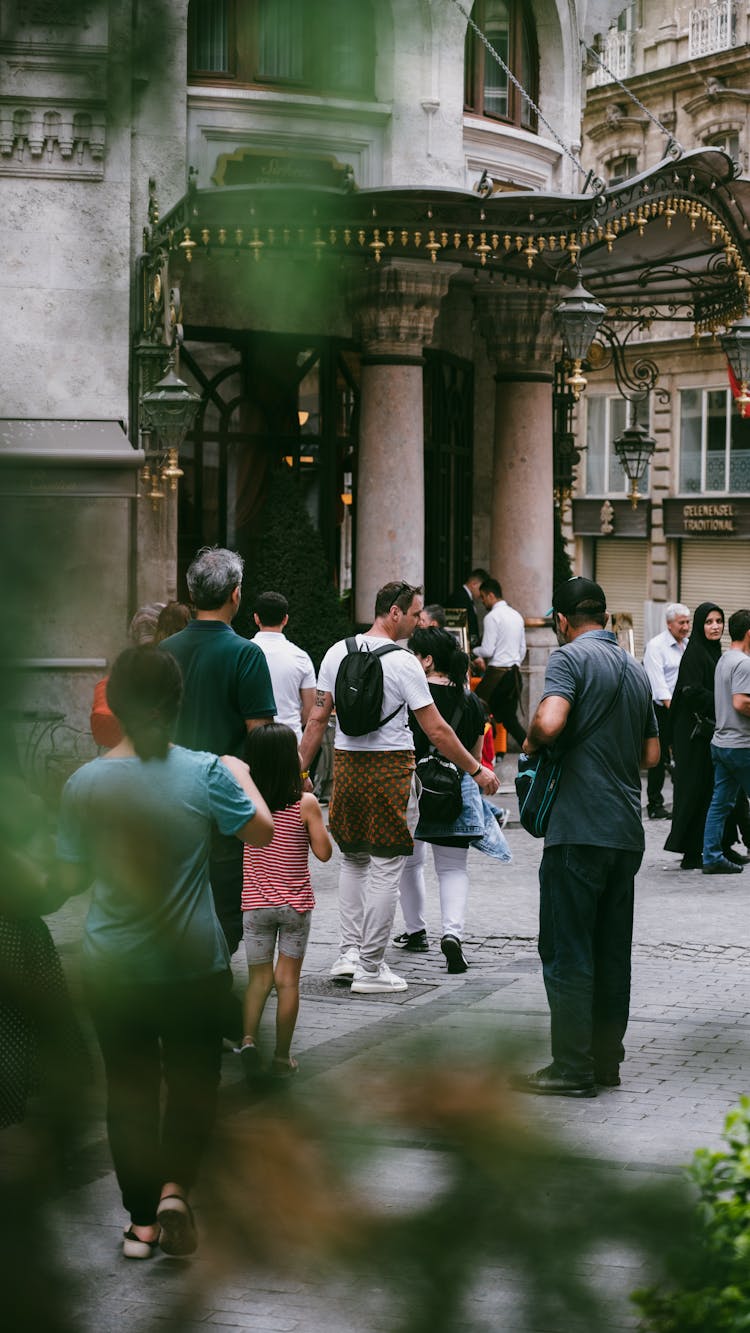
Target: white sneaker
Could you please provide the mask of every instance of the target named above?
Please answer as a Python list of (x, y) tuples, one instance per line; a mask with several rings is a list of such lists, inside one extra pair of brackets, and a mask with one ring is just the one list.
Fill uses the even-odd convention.
[(353, 993), (361, 993), (400, 992), (407, 989), (407, 983), (405, 979), (392, 971), (384, 961), (379, 964), (377, 972), (368, 972), (365, 968), (358, 964), (354, 973), (351, 989)]
[(496, 807), (495, 812), (495, 817), (500, 829), (503, 830), (508, 822), (511, 812), (509, 808), (501, 807)]
[(333, 979), (345, 979), (352, 978), (359, 964), (359, 953), (358, 949), (354, 947), (350, 947), (341, 953), (331, 967), (329, 974)]

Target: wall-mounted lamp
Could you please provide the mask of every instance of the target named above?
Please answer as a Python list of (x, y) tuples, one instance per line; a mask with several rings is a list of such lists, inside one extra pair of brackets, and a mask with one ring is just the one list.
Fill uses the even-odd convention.
[(750, 316), (746, 315), (734, 325), (721, 337), (721, 343), (728, 360), (734, 382), (732, 386), (735, 401), (742, 417), (746, 417), (750, 406)]
[(144, 484), (150, 486), (147, 496), (155, 509), (165, 497), (164, 484), (172, 491), (176, 490), (179, 478), (184, 475), (179, 465), (179, 450), (195, 418), (201, 397), (174, 373), (175, 353), (171, 350), (166, 373), (153, 388), (142, 394), (140, 404), (145, 423), (154, 436), (157, 447), (147, 449), (146, 462), (141, 474)]
[(576, 286), (559, 302), (554, 311), (555, 320), (562, 337), (567, 356), (573, 363), (571, 372), (566, 377), (566, 382), (572, 391), (574, 399), (578, 400), (587, 383), (581, 368), (598, 329), (606, 313), (606, 308), (585, 289), (579, 277)]

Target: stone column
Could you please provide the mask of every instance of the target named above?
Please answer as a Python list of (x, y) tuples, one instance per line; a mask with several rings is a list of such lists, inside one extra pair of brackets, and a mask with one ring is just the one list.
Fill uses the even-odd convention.
[(354, 324), (363, 345), (356, 501), (356, 621), (371, 623), (377, 589), (390, 580), (403, 579), (416, 585), (422, 584), (424, 572), (424, 477), (423, 346), (430, 341), (436, 316), (456, 266), (396, 260), (369, 264), (354, 286), (352, 293)]
[(527, 626), (526, 705), (531, 715), (541, 695), (546, 662), (555, 638), (543, 621), (551, 605), (554, 539), (553, 518), (553, 417), (552, 406), (554, 349), (552, 303), (547, 293), (506, 288), (502, 292), (486, 291), (476, 297), (479, 326), (496, 366), (490, 569), (502, 583), (504, 595), (524, 616)]

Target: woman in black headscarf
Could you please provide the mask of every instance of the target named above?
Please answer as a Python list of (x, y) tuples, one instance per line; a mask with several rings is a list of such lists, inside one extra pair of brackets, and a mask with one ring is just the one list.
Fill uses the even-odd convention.
[(721, 654), (721, 639), (724, 627), (724, 611), (714, 603), (704, 602), (695, 610), (690, 640), (683, 655), (670, 708), (670, 725), (675, 766), (672, 827), (664, 849), (682, 853), (681, 870), (701, 869), (704, 825), (713, 790), (713, 766), (710, 751), (710, 744), (715, 718), (714, 693), (714, 673)]

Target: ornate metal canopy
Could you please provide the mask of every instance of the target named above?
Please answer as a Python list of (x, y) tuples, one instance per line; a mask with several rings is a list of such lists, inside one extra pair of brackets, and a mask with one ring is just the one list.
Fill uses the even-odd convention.
[(580, 267), (587, 290), (607, 307), (608, 320), (683, 320), (693, 322), (698, 332), (713, 330), (743, 316), (750, 291), (750, 238), (746, 210), (750, 205), (750, 184), (735, 180), (732, 160), (719, 149), (705, 149), (664, 161), (644, 174), (593, 195), (548, 195), (514, 192), (481, 197), (473, 192), (418, 188), (361, 190), (260, 185), (197, 189), (193, 183), (178, 204), (159, 220), (154, 197), (144, 238), (147, 268), (169, 259), (170, 273), (187, 265), (221, 263), (224, 255), (251, 263), (286, 254), (321, 264), (332, 258), (380, 262), (389, 257), (455, 264), (476, 270), (479, 281), (505, 281), (554, 290), (571, 284), (572, 270)]

